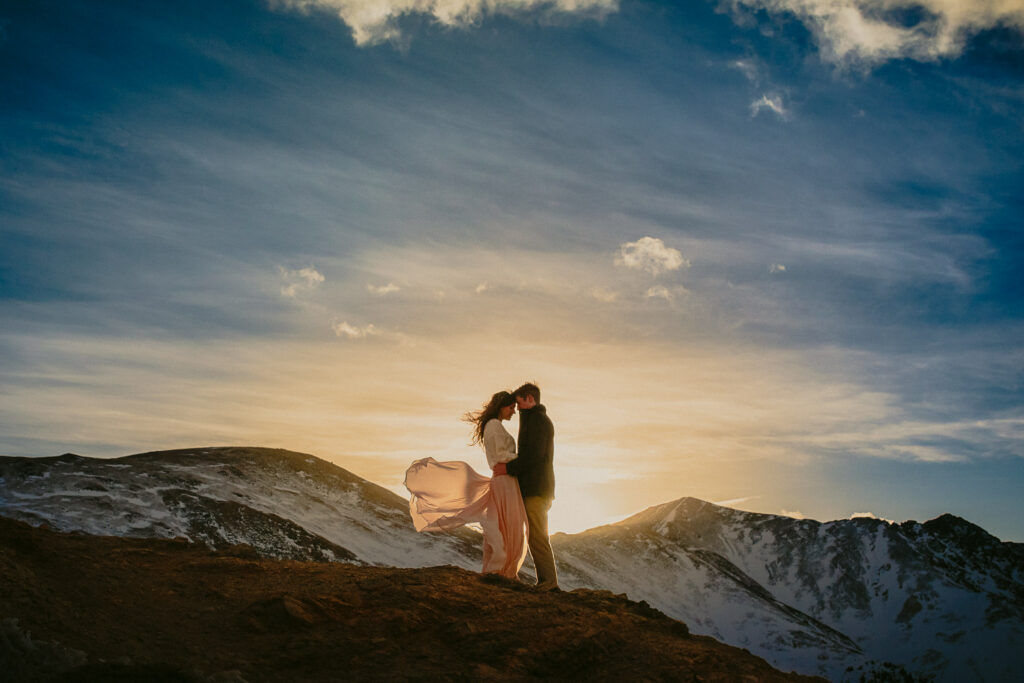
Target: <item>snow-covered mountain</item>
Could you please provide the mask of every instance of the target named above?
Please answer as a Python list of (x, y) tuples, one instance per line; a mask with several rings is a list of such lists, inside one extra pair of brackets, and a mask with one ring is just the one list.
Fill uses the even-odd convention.
[(147, 453), (112, 459), (95, 459), (69, 454), (52, 458), (0, 458), (0, 514), (37, 525), (44, 523), (60, 531), (81, 531), (98, 535), (165, 538), (184, 537), (216, 548), (236, 544), (248, 544), (267, 557), (404, 567), (448, 564), (479, 570), (481, 553), (478, 534), (468, 529), (449, 534), (418, 534), (410, 524), (408, 502), (390, 491), (312, 455), (274, 449), (238, 447), (193, 449)]
[[(858, 678), (845, 669), (888, 661), (941, 681), (1017, 681), (1024, 650), (1024, 545), (1004, 543), (964, 520), (948, 515), (923, 523), (890, 524), (873, 518), (823, 523), (739, 511), (688, 498), (650, 508), (621, 522), (572, 535), (556, 534), (553, 541), (564, 588), (591, 587), (627, 594), (687, 623), (691, 630), (748, 649), (783, 670), (822, 674), (835, 680)], [(470, 529), (446, 534), (417, 534), (410, 525), (407, 500), (315, 456), (262, 448), (206, 448), (141, 454), (112, 460), (66, 455), (54, 458), (0, 458), (0, 514), (65, 531), (136, 537), (183, 537), (215, 547), (243, 543), (270, 557), (409, 567), (451, 564), (474, 570), (480, 569), (480, 536)]]
[[(845, 667), (858, 664), (858, 650), (868, 658), (902, 665), (909, 671), (947, 681), (1020, 681), (1024, 642), (1024, 545), (1002, 542), (966, 521), (948, 514), (925, 523), (892, 524), (878, 519), (860, 518), (826, 523), (738, 511), (688, 497), (651, 508), (619, 523), (552, 539), (566, 585), (597, 585), (647, 601), (689, 625), (692, 631), (745, 647), (782, 668), (840, 678)], [(786, 623), (800, 624), (804, 630), (789, 629)]]

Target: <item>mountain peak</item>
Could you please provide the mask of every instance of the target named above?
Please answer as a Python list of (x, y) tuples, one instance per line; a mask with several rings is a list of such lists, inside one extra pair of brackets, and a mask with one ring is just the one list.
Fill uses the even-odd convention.
[(966, 547), (974, 549), (980, 546), (999, 544), (1000, 540), (980, 527), (962, 518), (950, 513), (946, 513), (924, 523), (922, 527), (925, 531), (935, 536), (949, 538)]

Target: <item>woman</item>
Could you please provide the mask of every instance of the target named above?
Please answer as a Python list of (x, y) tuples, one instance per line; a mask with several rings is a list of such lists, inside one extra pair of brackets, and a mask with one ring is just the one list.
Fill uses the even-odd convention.
[(527, 519), (517, 480), (505, 473), (505, 464), (516, 457), (515, 441), (503, 426), (501, 421), (509, 420), (515, 412), (515, 398), (508, 392), (502, 391), (493, 395), (489, 402), (479, 411), (466, 414), (463, 419), (473, 424), (473, 443), (482, 446), (493, 475), (491, 479), (477, 474), (468, 463), (460, 462), (438, 462), (431, 457), (414, 462), (406, 472), (405, 484), (411, 493), (410, 512), (417, 531), (440, 531), (453, 529), (468, 523), (479, 522), (483, 531), (483, 572), (500, 574), (508, 578), (515, 578), (524, 561), (527, 549), (526, 539)]

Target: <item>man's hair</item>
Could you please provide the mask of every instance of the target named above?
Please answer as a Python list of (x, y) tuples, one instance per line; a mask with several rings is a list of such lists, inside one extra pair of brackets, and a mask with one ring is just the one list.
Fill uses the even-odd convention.
[(537, 403), (540, 403), (540, 389), (536, 384), (530, 383), (525, 383), (513, 392), (514, 396), (521, 397), (532, 396)]

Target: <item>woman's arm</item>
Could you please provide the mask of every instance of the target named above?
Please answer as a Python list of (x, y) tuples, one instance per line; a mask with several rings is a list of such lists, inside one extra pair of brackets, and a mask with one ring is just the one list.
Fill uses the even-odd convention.
[(506, 463), (516, 458), (515, 441), (496, 418), (485, 425), (484, 440), (484, 447), (489, 467), (493, 468), (497, 463)]

